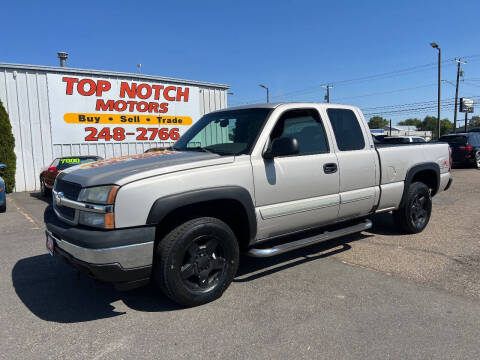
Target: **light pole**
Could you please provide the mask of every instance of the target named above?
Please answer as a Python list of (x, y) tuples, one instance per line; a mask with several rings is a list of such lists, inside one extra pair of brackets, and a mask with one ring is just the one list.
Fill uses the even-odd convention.
[(267, 98), (266, 102), (269, 103), (269, 88), (262, 84), (259, 84), (259, 86), (265, 89), (266, 89), (266, 100)]
[(462, 62), (460, 58), (459, 59), (455, 59), (455, 60), (457, 63), (457, 68), (456, 87), (455, 99), (454, 116), (454, 133), (456, 133), (457, 125), (457, 108), (458, 98), (459, 82), (459, 78), (461, 73), (462, 73), (461, 69), (461, 65), (464, 64), (466, 64), (466, 62)]
[(441, 50), (438, 44), (434, 42), (429, 43), (433, 48), (438, 50), (438, 86), (437, 113), (437, 139), (441, 138), (440, 137), (440, 118), (441, 98)]

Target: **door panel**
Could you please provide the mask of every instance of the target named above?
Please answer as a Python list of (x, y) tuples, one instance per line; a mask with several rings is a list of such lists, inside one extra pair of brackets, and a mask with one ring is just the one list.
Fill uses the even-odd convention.
[(269, 160), (260, 159), (252, 161), (255, 186), (256, 205), (259, 213), (258, 239), (275, 236), (287, 232), (299, 230), (326, 223), (333, 220), (338, 216), (339, 204), (339, 172), (324, 174), (323, 165), (329, 163), (338, 163), (334, 153), (288, 157)]
[(375, 196), (377, 189), (376, 190), (377, 154), (371, 143), (367, 140), (370, 135), (358, 118), (354, 111), (350, 109), (332, 107), (327, 109), (327, 115), (330, 120), (335, 140), (336, 154), (338, 162), (340, 181), (339, 189), (340, 195), (340, 206), (339, 219), (358, 217), (368, 214), (373, 208), (377, 200)]
[(258, 223), (257, 239), (263, 239), (324, 224), (333, 220), (338, 216), (339, 204), (339, 172), (334, 169), (338, 165), (336, 156), (331, 147), (323, 123), (317, 110), (312, 108), (299, 108), (286, 111), (278, 115), (265, 146), (270, 146), (275, 139), (286, 137), (294, 138), (298, 141), (299, 150), (297, 155), (265, 159), (260, 155), (252, 156), (252, 166), (253, 170)]

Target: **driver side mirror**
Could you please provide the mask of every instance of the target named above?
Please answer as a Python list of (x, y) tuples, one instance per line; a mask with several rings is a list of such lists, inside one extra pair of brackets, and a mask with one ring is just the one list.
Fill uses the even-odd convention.
[(295, 155), (299, 153), (299, 147), (297, 139), (292, 137), (283, 137), (274, 139), (269, 150), (268, 150), (263, 153), (263, 157), (266, 159), (272, 159), (275, 157), (279, 157), (286, 156)]

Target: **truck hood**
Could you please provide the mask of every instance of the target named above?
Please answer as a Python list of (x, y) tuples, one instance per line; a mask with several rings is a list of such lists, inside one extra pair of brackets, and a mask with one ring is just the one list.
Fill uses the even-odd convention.
[(67, 181), (77, 183), (84, 187), (112, 184), (122, 185), (140, 179), (173, 172), (208, 166), (218, 165), (230, 163), (234, 161), (234, 156), (222, 156), (211, 153), (188, 151), (176, 152), (178, 151), (161, 151), (129, 156), (123, 156), (76, 166), (67, 169), (59, 174), (58, 178)]

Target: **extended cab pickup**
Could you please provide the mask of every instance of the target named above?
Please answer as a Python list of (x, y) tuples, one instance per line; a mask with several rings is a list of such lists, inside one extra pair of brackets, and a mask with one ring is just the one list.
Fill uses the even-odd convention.
[(240, 250), (257, 257), (271, 256), (329, 239), (368, 229), (372, 226), (369, 215), (382, 212), (392, 212), (397, 225), (406, 233), (419, 233), (428, 225), (432, 206), (432, 196), (447, 189), (452, 181), (450, 173), (451, 162), (448, 144), (440, 143), (385, 144), (375, 145), (361, 110), (352, 106), (310, 103), (283, 103), (233, 108), (207, 114), (199, 120), (168, 150), (106, 160), (72, 167), (59, 174), (54, 185), (53, 204), (45, 213), (47, 247), (51, 253), (60, 256), (97, 279), (112, 282), (121, 290), (142, 285), (152, 280), (175, 302), (188, 306), (202, 304), (220, 297), (233, 279), (238, 267)]

